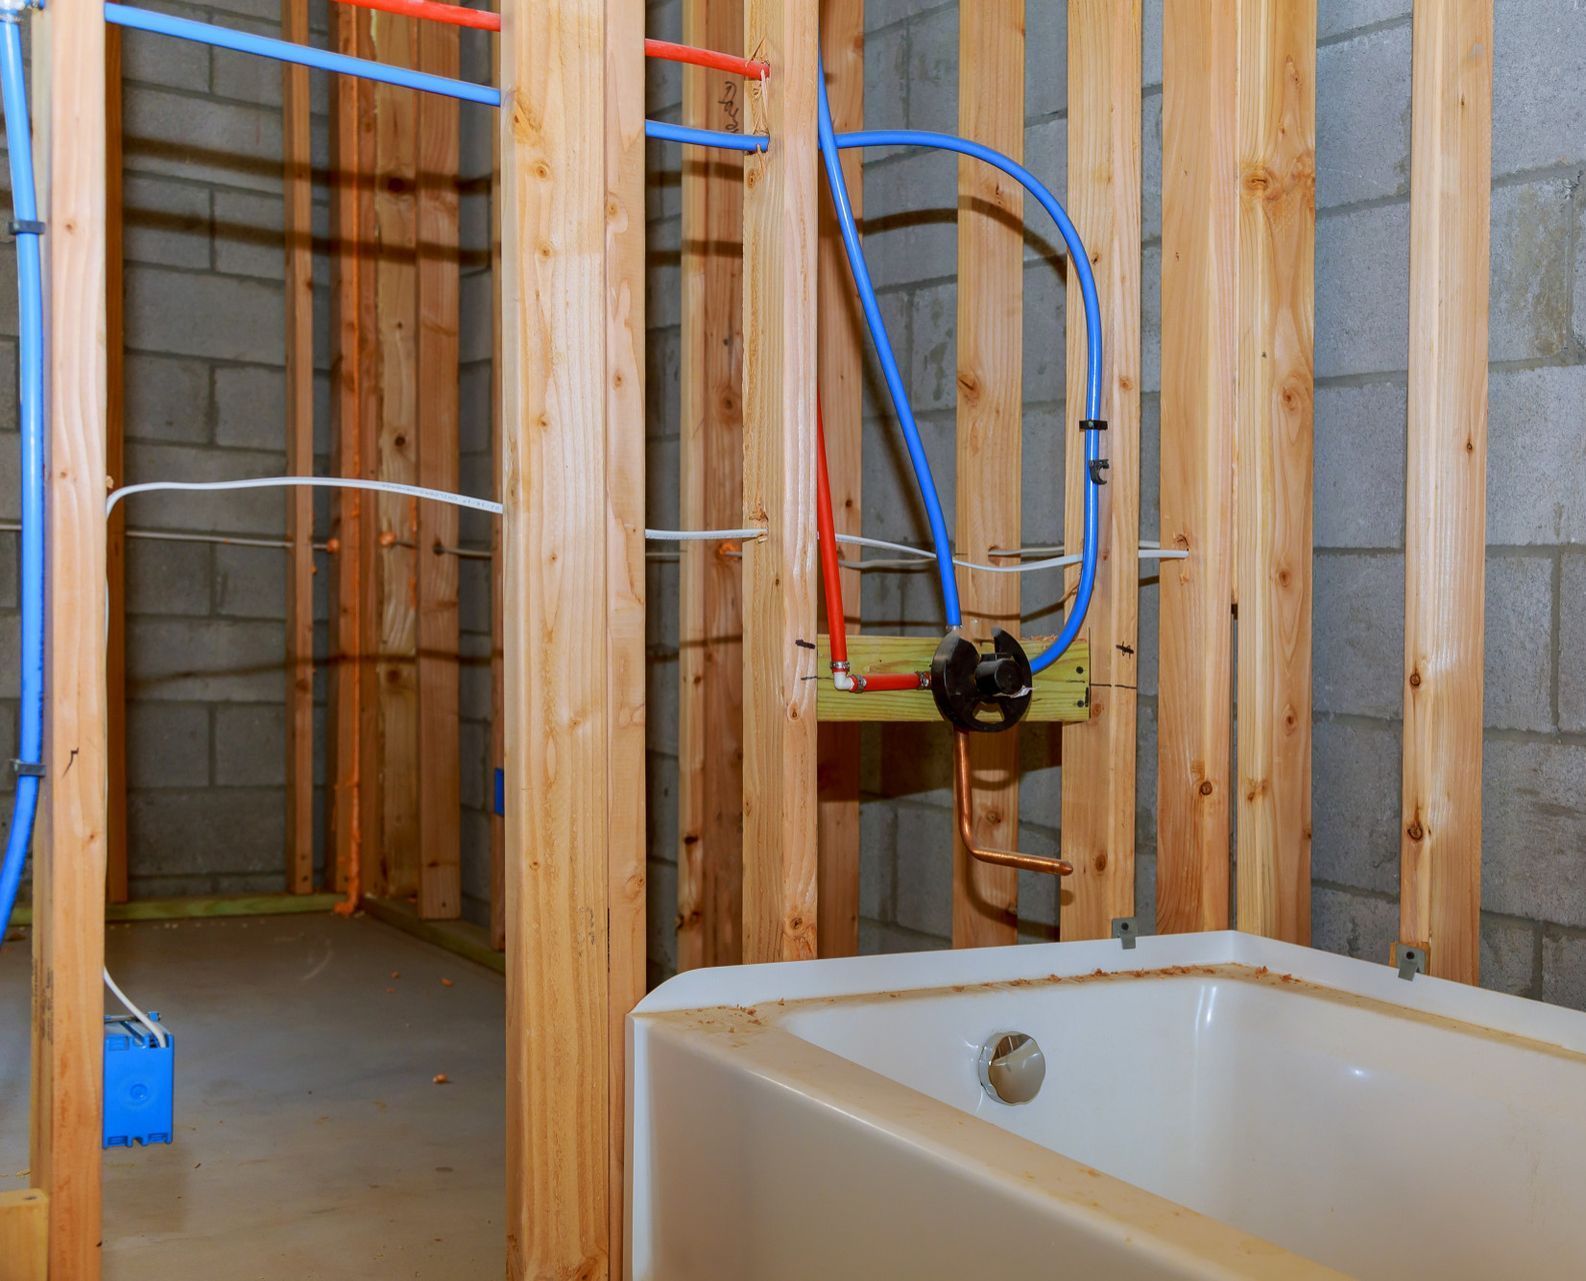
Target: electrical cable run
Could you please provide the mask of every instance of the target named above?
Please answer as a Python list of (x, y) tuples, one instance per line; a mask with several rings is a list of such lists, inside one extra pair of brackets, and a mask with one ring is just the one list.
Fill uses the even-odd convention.
[[(168, 481), (143, 482), (118, 488), (107, 495), (106, 517), (126, 498), (140, 494), (158, 492), (216, 492), (259, 489), (300, 487), (359, 490), (391, 493), (420, 500), (433, 501), (499, 516), (503, 514), (503, 505), (494, 501), (454, 492), (387, 481), (373, 481), (357, 478), (306, 476), (271, 476), (200, 482)], [(671, 542), (704, 541), (754, 541), (766, 536), (763, 528), (745, 528), (710, 530), (688, 530), (644, 529), (646, 541)]]
[(107, 968), (103, 968), (102, 973), (104, 984), (121, 1003), (127, 1012), (142, 1025), (155, 1039), (162, 1049), (167, 1045), (169, 1033), (162, 1026), (154, 1021), (138, 1006), (129, 999), (117, 984)]
[[(954, 557), (953, 564), (962, 569), (991, 573), (1018, 574), (1069, 567), (1083, 563), (1083, 553), (1062, 554), (1060, 549), (1052, 549), (1060, 554), (1015, 565), (990, 564)], [(931, 550), (884, 540), (854, 535), (836, 535), (837, 543), (897, 552), (909, 557), (934, 561), (937, 555)], [(1140, 547), (1137, 557), (1143, 561), (1181, 560), (1189, 558), (1186, 550)], [(846, 568), (867, 569), (896, 568), (905, 562), (892, 560), (874, 560), (846, 563)], [(1040, 549), (1018, 549), (1001, 552), (994, 548), (992, 554), (1021, 556)]]

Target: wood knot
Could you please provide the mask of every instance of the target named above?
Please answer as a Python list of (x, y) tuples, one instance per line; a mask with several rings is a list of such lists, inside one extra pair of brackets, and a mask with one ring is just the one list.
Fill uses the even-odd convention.
[(1283, 186), (1270, 169), (1262, 165), (1256, 165), (1247, 170), (1243, 177), (1242, 186), (1248, 194), (1264, 199), (1281, 192)]
[(1199, 787), (1199, 791), (1202, 796), (1210, 796), (1214, 790), (1213, 784), (1208, 780), (1203, 780)]
[(1409, 683), (1412, 688), (1418, 688), (1422, 683), (1422, 677), (1418, 670), (1412, 670), (1408, 678)]
[(1407, 835), (1413, 841), (1419, 842), (1423, 839), (1425, 834), (1421, 824), (1418, 820), (1411, 822), (1407, 829)]

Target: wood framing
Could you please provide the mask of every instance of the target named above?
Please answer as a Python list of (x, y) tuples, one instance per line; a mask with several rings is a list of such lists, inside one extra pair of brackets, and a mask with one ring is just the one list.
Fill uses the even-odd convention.
[(1236, 558), (1238, 667), (1237, 928), (1299, 944), (1310, 941), (1311, 652), (1316, 0), (1240, 0), (1238, 98), (1238, 334)]
[(815, 0), (746, 0), (745, 48), (771, 64), (773, 86), (750, 83), (748, 129), (777, 139), (772, 149), (749, 156), (745, 163), (744, 232), (744, 525), (767, 531), (744, 546), (744, 795), (743, 958), (749, 962), (807, 959), (816, 955), (817, 832), (816, 789), (816, 652), (815, 410), (817, 369), (818, 161), (816, 135), (817, 11)]
[[(1164, 147), (1163, 314), (1176, 317), (1163, 334), (1161, 508), (1164, 546), (1187, 550), (1189, 559), (1164, 563), (1161, 576), (1157, 927), (1163, 931), (1222, 928), (1228, 924), (1229, 832), (1233, 807), (1239, 814), (1239, 927), (1299, 942), (1309, 939), (1311, 475), (1315, 105), (1315, 5), (1311, 1), (1243, 0), (1227, 5), (1190, 0), (1169, 9), (1164, 37)], [(1232, 614), (1237, 603), (1240, 663), (1238, 767), (1230, 777)]]
[[(695, 542), (680, 548), (678, 939), (678, 969), (739, 962), (742, 924), (743, 748), (742, 562), (721, 545)], [(738, 527), (742, 512), (743, 343), (742, 312), (743, 159), (737, 154), (686, 148), (681, 161), (682, 200), (680, 522), (685, 529)], [(742, 77), (688, 66), (683, 73), (685, 119), (732, 132), (743, 132), (746, 116)], [(744, 0), (684, 0), (684, 41), (699, 47), (731, 51), (743, 48)]]
[(1414, 11), (1411, 190), (1404, 729), (1400, 936), (1428, 950), (1431, 974), (1474, 984), (1479, 978), (1484, 586), (1493, 6), (1490, 0), (1469, 0), (1460, 4), (1417, 4)]
[[(840, 534), (861, 534), (864, 323), (831, 203), (823, 194), (819, 200), (818, 381), (836, 532)], [(860, 829), (859, 794), (862, 732), (857, 725), (826, 724), (818, 730), (818, 951), (821, 956), (855, 955), (859, 947)], [(838, 131), (860, 130), (864, 119), (864, 0), (820, 0), (820, 39), (834, 126)], [(853, 636), (860, 630), (861, 574), (845, 568), (841, 572), (847, 630)], [(863, 217), (862, 153), (853, 149), (842, 154), (843, 172), (856, 219)], [(818, 667), (821, 689), (829, 688), (825, 658)]]
[[(106, 252), (105, 272), (107, 392), (105, 453), (107, 475), (118, 485), (124, 483), (125, 390), (122, 99), (122, 34), (118, 27), (106, 27), (106, 168), (105, 172)], [(107, 645), (107, 763), (106, 896), (108, 903), (125, 903), (129, 896), (129, 859), (127, 813), (127, 722), (125, 609), (126, 541), (126, 510), (120, 505), (109, 520), (106, 554)]]
[[(504, 439), (501, 385), (502, 363), (501, 164), (501, 141), (499, 128), (492, 137), (491, 208), (492, 363), (491, 378), (491, 453), (493, 465), (493, 495), (500, 502), (502, 493)], [(493, 773), (504, 762), (503, 657), (505, 607), (503, 573), (502, 520), (491, 522), (491, 703), (490, 754), (487, 764), (492, 779), (491, 794), (494, 799)], [(506, 946), (507, 920), (505, 853), (505, 822), (492, 803), (490, 818), (490, 899), (489, 936), (492, 947), (504, 951)], [(499, 85), (499, 39), (491, 42), (493, 78)]]
[(96, 1281), (101, 1273), (101, 1075), (108, 758), (105, 613), (107, 372), (106, 359), (106, 95), (105, 28), (101, 6), (77, 0), (57, 5), (33, 19), (33, 60), (42, 215), (49, 228), (45, 342), (48, 419), (46, 694), (44, 803), (35, 840), (30, 1182), (48, 1194), (49, 1276)]
[[(1100, 566), (1085, 629), (1090, 641), (1090, 719), (1063, 728), (1061, 826), (1063, 853), (1076, 869), (1062, 884), (1059, 933), (1063, 940), (1109, 938), (1113, 919), (1134, 915), (1135, 793), (1137, 705), (1140, 371), (1141, 6), (1138, 0), (1074, 0), (1068, 15), (1069, 117), (1068, 206), (1088, 250), (1100, 297), (1104, 359), (1101, 416), (1109, 424), (1102, 443), (1109, 465), (1101, 492)], [(1077, 551), (1084, 541), (1085, 442), (1077, 424), (1085, 415), (1086, 329), (1076, 305), (1068, 310), (1065, 436), (1065, 547)], [(1070, 265), (1066, 297), (1077, 301), (1080, 290)], [(1069, 573), (1069, 591), (1077, 587), (1077, 572)]]
[[(419, 891), (419, 778), (423, 765), (419, 748), (418, 627), (418, 501), (402, 495), (382, 492), (373, 497), (378, 516), (377, 623), (373, 633), (377, 685), (380, 801), (374, 826), (375, 858), (364, 870), (371, 892), (406, 897)], [(378, 415), (374, 426), (378, 479), (412, 485), (419, 483), (419, 353), (417, 205), (419, 105), (423, 96), (403, 87), (374, 85), (375, 140), (374, 216), (378, 250), (373, 263), (377, 349)], [(413, 67), (417, 62), (419, 21), (377, 10), (371, 17), (375, 57), (391, 65)]]
[(643, 43), (632, 35), (645, 29), (645, 0), (605, 0), (608, 37), (605, 56), (606, 282), (606, 635), (608, 980), (607, 1009), (609, 1237), (612, 1278), (625, 1277), (626, 1017), (647, 991), (647, 881), (646, 738), (645, 347), (646, 306), (645, 133), (645, 59)]
[[(458, 508), (426, 501), (417, 510), (417, 635), (418, 737), (422, 754), (415, 781), (419, 815), (419, 913), (429, 919), (453, 919), (461, 913), (461, 818), (459, 752), (459, 607)], [(460, 294), (458, 169), (460, 156), (459, 105), (455, 99), (420, 93), (417, 106), (417, 337), (418, 471), (420, 485), (449, 492), (459, 489), (459, 316)], [(458, 28), (438, 22), (419, 23), (418, 62), (421, 70), (455, 79), (459, 73)]]
[(1236, 146), (1237, 5), (1220, 0), (1178, 0), (1165, 8), (1163, 94), (1164, 132), (1161, 309), (1173, 322), (1162, 327), (1160, 525), (1162, 546), (1188, 551), (1188, 559), (1163, 562), (1160, 581), (1158, 740), (1157, 929), (1162, 932), (1219, 929), (1228, 926), (1231, 782), (1234, 419), (1237, 364), (1235, 247), (1238, 221)]
[[(112, 923), (186, 920), (212, 918), (310, 914), (331, 911), (339, 901), (339, 896), (329, 892), (305, 894), (282, 893), (255, 895), (189, 896), (170, 898), (141, 898), (125, 903), (107, 905), (106, 920)], [(12, 922), (13, 926), (25, 926), (33, 921), (30, 905), (21, 904), (13, 911)]]
[[(640, 0), (525, 0), (506, 6), (501, 44), (503, 455), (505, 630), (504, 667), (508, 1020), (508, 1277), (621, 1275), (622, 1017), (642, 989), (644, 921), (643, 672), (643, 416), (643, 47), (629, 35), (643, 27)], [(604, 122), (603, 141), (591, 144), (593, 122)]]
[[(334, 677), (331, 706), (330, 806), (333, 853), (328, 879), (356, 899), (362, 881), (366, 829), (375, 828), (378, 790), (375, 671), (368, 636), (374, 625), (375, 504), (366, 493), (347, 489), (338, 494), (335, 507)], [(370, 287), (375, 239), (372, 192), (366, 187), (373, 170), (374, 122), (372, 85), (349, 77), (338, 77), (333, 84), (333, 150), (337, 178), (333, 193), (333, 218), (336, 252), (333, 284), (335, 339), (332, 374), (338, 475), (370, 479), (376, 477), (372, 433), (378, 410), (375, 362), (374, 290)], [(330, 13), (336, 51), (356, 56), (369, 55), (369, 13), (339, 4)]]
[[(1016, 182), (978, 161), (962, 158), (958, 170), (957, 409), (957, 546), (959, 555), (984, 563), (995, 549), (1017, 548), (1021, 542), (1023, 251), (1023, 190)], [(1022, 0), (981, 0), (959, 8), (959, 132), (963, 136), (1022, 159), (1024, 130), (1025, 5)], [(973, 860), (955, 834), (952, 933), (955, 947), (1013, 944), (1017, 939), (1017, 871)], [(974, 783), (973, 834), (984, 846), (1018, 848), (1019, 735), (1016, 731), (971, 737), (970, 760)], [(965, 632), (983, 642), (999, 627), (1017, 635), (1020, 616), (1020, 576), (966, 571), (960, 575)]]
[[(286, 461), (289, 475), (314, 474), (314, 388), (312, 238), (312, 164), (309, 69), (283, 64), (283, 168), (286, 318)], [(286, 616), (286, 885), (290, 892), (306, 894), (314, 890), (314, 759), (313, 658), (314, 602), (313, 495), (311, 489), (300, 487), (285, 490), (288, 557)], [(282, 38), (302, 45), (308, 42), (308, 0), (281, 0)]]
[(505, 973), (505, 959), (500, 950), (490, 942), (487, 929), (463, 919), (435, 920), (424, 918), (409, 901), (367, 897), (363, 901), (363, 910), (373, 918), (431, 944), (500, 974)]

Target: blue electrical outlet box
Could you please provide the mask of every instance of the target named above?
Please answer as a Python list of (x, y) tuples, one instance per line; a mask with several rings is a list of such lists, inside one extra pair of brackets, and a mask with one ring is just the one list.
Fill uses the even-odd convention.
[[(105, 1016), (103, 1088), (103, 1147), (173, 1142), (174, 1040), (167, 1031), (164, 1045), (135, 1018), (128, 1016)], [(151, 1010), (149, 1018), (157, 1023), (160, 1016)]]

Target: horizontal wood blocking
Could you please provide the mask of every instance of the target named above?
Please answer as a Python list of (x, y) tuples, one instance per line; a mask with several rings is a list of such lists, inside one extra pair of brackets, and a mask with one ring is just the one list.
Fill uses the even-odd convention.
[[(835, 722), (933, 722), (941, 717), (929, 691), (892, 691), (858, 694), (839, 691), (831, 684), (829, 636), (818, 636), (817, 671), (821, 673), (817, 699), (817, 720)], [(1077, 640), (1057, 662), (1036, 677), (1032, 704), (1024, 720), (1030, 722), (1067, 722), (1087, 720), (1089, 713), (1089, 645)], [(938, 642), (928, 637), (848, 636), (849, 659), (854, 673), (895, 673), (929, 669)], [(1028, 653), (1037, 654), (1053, 640), (1052, 636), (1027, 638), (1022, 642)]]

